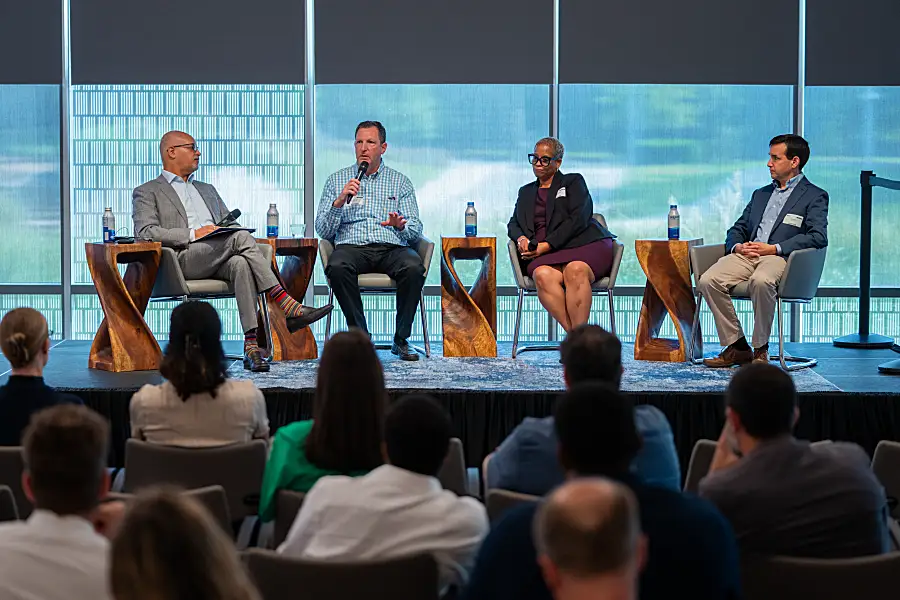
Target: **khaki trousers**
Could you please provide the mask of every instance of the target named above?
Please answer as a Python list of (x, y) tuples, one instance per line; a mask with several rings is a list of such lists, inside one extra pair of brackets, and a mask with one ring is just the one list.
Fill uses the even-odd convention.
[(784, 257), (772, 255), (755, 258), (750, 258), (740, 254), (729, 254), (720, 259), (702, 275), (698, 283), (698, 289), (712, 310), (721, 346), (725, 347), (731, 345), (744, 335), (730, 296), (731, 290), (740, 283), (749, 282), (749, 291), (754, 309), (754, 328), (752, 338), (752, 348), (760, 348), (769, 342), (776, 305), (776, 293), (779, 282), (786, 266), (786, 261)]

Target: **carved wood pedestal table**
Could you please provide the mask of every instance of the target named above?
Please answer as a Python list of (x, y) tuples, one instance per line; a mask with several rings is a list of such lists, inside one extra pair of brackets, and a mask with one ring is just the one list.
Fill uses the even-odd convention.
[[(118, 372), (159, 369), (161, 349), (143, 317), (154, 285), (161, 258), (161, 244), (156, 242), (138, 242), (131, 244), (99, 243), (85, 243), (85, 252), (88, 265), (104, 314), (104, 318), (94, 338), (89, 354), (89, 368)], [(128, 264), (124, 278), (120, 274), (116, 264)]]
[[(496, 330), (496, 237), (441, 237), (441, 297), (443, 340), (443, 356), (448, 357), (497, 357)], [(455, 260), (480, 260), (482, 266), (479, 274), (471, 288), (466, 290), (455, 269)]]
[[(647, 278), (634, 346), (634, 359), (639, 360), (681, 362), (687, 359), (688, 340), (697, 308), (691, 282), (690, 248), (695, 245), (703, 245), (703, 239), (686, 240), (636, 240), (635, 247), (637, 258)], [(676, 340), (657, 337), (666, 314), (670, 316), (678, 336)], [(698, 327), (694, 353), (702, 356), (702, 336)]]
[[(257, 238), (257, 243), (269, 243), (273, 248), (273, 267), (277, 274), (280, 282), (289, 295), (301, 303), (311, 280), (318, 249), (318, 240), (314, 238)], [(280, 307), (273, 302), (269, 302), (270, 324), (274, 338), (270, 346), (262, 333), (259, 344), (268, 348), (274, 361), (313, 359), (318, 357), (316, 341), (310, 327), (306, 327), (291, 334), (287, 327), (286, 318)], [(279, 272), (275, 256), (281, 256), (285, 259)], [(258, 331), (263, 332), (265, 328), (260, 327)]]

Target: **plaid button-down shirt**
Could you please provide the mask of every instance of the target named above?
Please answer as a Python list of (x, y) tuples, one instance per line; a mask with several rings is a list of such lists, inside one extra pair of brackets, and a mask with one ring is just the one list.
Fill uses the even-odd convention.
[[(390, 168), (382, 162), (378, 171), (370, 175), (363, 175), (360, 181), (360, 193), (340, 208), (335, 208), (333, 204), (348, 181), (356, 176), (358, 168), (355, 163), (329, 176), (324, 186), (317, 213), (315, 225), (319, 238), (331, 240), (336, 244), (366, 245), (379, 243), (406, 246), (421, 235), (423, 227), (420, 219), (414, 188), (409, 179), (401, 173)], [(390, 212), (398, 212), (408, 221), (403, 230), (380, 225), (387, 219)]]

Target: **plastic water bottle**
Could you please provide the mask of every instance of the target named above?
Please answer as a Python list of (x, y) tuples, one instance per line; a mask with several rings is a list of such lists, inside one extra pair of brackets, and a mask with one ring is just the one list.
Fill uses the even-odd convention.
[(680, 216), (677, 208), (677, 204), (671, 203), (668, 215), (668, 240), (678, 240), (680, 237)]
[(278, 238), (279, 218), (279, 214), (275, 203), (271, 203), (267, 212), (266, 219), (266, 234), (268, 238)]
[(477, 212), (474, 206), (474, 201), (467, 202), (467, 207), (465, 211), (465, 237), (477, 237)]
[(115, 217), (110, 207), (106, 207), (104, 211), (102, 220), (103, 238), (103, 243), (114, 243), (116, 234)]

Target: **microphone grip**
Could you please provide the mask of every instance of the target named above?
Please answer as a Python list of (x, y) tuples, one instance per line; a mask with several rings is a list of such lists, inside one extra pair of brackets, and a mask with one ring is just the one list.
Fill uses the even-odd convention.
[[(364, 162), (359, 165), (357, 174), (355, 178), (359, 181), (363, 175), (364, 175), (368, 168), (369, 164), (368, 162)], [(352, 193), (349, 193), (347, 197), (346, 203), (349, 203), (354, 196)]]
[(533, 252), (534, 251), (535, 251), (539, 243), (535, 240), (530, 240), (528, 244), (528, 250)]

